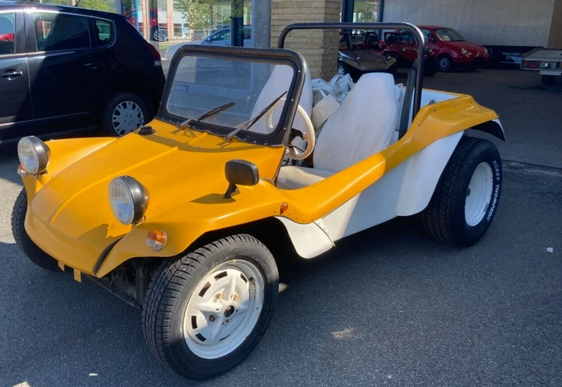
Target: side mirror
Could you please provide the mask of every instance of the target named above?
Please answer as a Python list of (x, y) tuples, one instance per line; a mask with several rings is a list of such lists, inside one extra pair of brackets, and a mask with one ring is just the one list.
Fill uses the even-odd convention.
[(243, 160), (229, 160), (225, 166), (225, 174), (226, 178), (229, 183), (229, 186), (223, 198), (230, 198), (237, 188), (237, 185), (250, 186), (256, 185), (259, 181), (259, 172), (257, 166), (250, 162)]

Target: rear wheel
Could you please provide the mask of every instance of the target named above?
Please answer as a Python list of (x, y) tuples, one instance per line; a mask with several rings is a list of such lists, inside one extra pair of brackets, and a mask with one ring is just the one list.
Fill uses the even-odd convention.
[(426, 61), (424, 65), (424, 75), (430, 77), (434, 76), (437, 72), (437, 61), (435, 57), (431, 57), (426, 60)]
[(188, 254), (162, 263), (152, 279), (144, 302), (142, 319), (145, 338), (150, 349), (161, 362), (180, 375), (194, 379), (206, 379), (222, 374), (237, 365), (255, 348), (265, 332), (271, 319), (279, 287), (277, 266), (269, 250), (255, 238), (244, 234), (228, 237), (206, 245)]
[(102, 128), (108, 135), (115, 136), (123, 136), (133, 131), (148, 122), (149, 116), (149, 112), (145, 103), (138, 95), (127, 92), (121, 92), (116, 94), (109, 100), (104, 109), (102, 116)]
[(542, 75), (542, 83), (546, 85), (551, 85), (555, 83), (556, 77), (557, 76), (551, 75)]
[(36, 265), (46, 270), (53, 271), (61, 271), (56, 260), (43, 251), (31, 240), (26, 231), (24, 225), (27, 209), (27, 195), (25, 189), (19, 194), (14, 205), (11, 220), (12, 231), (16, 244), (25, 255), (31, 261)]
[(487, 231), (497, 211), (500, 197), (502, 181), (502, 170), (500, 156), (494, 144), (486, 140), (473, 138), (463, 137), (448, 163), (441, 177), (429, 204), (422, 214), (423, 223), (428, 234), (438, 241), (458, 246), (468, 246), (477, 242)]

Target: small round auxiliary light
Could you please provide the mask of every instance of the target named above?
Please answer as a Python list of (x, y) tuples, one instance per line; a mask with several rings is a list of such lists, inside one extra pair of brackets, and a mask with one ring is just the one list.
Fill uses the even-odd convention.
[(287, 211), (289, 207), (287, 203), (283, 202), (280, 207), (280, 213), (282, 214)]
[(147, 245), (152, 249), (155, 251), (160, 251), (165, 247), (167, 240), (167, 235), (164, 231), (160, 230), (152, 230), (147, 234), (146, 241)]

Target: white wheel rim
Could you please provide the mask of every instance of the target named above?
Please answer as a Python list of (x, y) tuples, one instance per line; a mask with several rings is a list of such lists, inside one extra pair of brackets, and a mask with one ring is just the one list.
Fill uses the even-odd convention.
[(118, 135), (122, 136), (131, 132), (144, 124), (144, 115), (140, 106), (136, 103), (132, 101), (122, 101), (115, 108), (112, 115), (112, 124), (115, 131)]
[(478, 165), (473, 174), (467, 190), (465, 206), (465, 218), (468, 225), (473, 227), (480, 223), (488, 210), (491, 199), (493, 188), (493, 174), (492, 169), (488, 163), (483, 162)]
[(207, 359), (215, 359), (228, 355), (238, 348), (250, 334), (256, 325), (262, 309), (264, 297), (264, 283), (263, 278), (256, 266), (247, 261), (241, 260), (234, 260), (222, 264), (215, 268), (200, 281), (191, 296), (185, 312), (183, 325), (185, 342), (189, 348), (196, 356)]

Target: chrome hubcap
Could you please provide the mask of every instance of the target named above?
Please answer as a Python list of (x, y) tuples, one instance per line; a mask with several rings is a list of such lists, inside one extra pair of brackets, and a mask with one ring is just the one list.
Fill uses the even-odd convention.
[(144, 116), (142, 110), (138, 104), (132, 101), (123, 101), (116, 106), (112, 115), (112, 120), (113, 128), (118, 135), (122, 136), (131, 132), (144, 124)]

